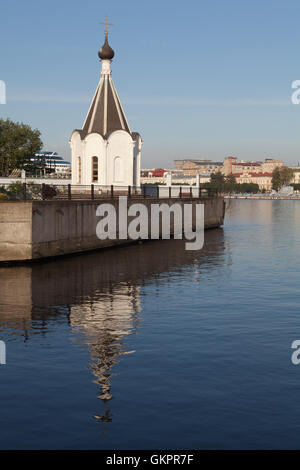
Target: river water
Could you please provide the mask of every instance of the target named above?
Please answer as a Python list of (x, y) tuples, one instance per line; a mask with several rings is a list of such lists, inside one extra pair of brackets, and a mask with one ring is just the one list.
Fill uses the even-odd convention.
[(228, 203), (224, 228), (206, 231), (204, 250), (197, 252), (185, 251), (183, 241), (157, 241), (57, 260), (32, 266), (0, 268), (0, 339), (6, 343), (6, 365), (0, 365), (0, 449), (177, 449), (300, 448), (300, 367), (291, 362), (291, 343), (300, 338), (300, 201), (232, 200)]

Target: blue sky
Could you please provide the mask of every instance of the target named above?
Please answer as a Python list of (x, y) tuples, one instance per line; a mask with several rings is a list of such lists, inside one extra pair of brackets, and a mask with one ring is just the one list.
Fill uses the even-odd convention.
[(0, 117), (26, 122), (41, 130), (45, 149), (57, 151), (70, 160), (69, 138), (73, 129), (81, 127), (99, 79), (100, 67), (97, 52), (103, 42), (103, 26), (97, 24), (107, 15), (114, 25), (108, 37), (115, 53), (112, 70), (114, 80), (132, 130), (140, 132), (144, 140), (142, 167), (172, 166), (173, 159), (190, 157), (220, 160), (231, 154), (243, 159), (261, 160), (267, 157), (281, 158), (290, 163), (300, 163), (300, 107), (291, 103), (291, 82), (300, 78), (300, 30), (299, 25), (300, 5), (299, 1), (255, 0), (204, 0), (119, 1), (73, 0), (30, 0), (26, 2), (12, 0), (2, 3), (0, 25), (0, 79), (7, 83), (7, 105), (0, 105)]

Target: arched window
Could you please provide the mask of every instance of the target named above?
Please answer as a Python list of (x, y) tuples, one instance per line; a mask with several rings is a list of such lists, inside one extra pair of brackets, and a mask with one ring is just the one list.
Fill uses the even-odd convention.
[(121, 157), (115, 157), (114, 162), (114, 181), (117, 182), (122, 182), (123, 180), (123, 168), (122, 161)]
[(94, 183), (98, 182), (98, 157), (94, 156), (93, 158), (92, 156), (92, 182)]
[(78, 178), (77, 178), (78, 180), (78, 184), (81, 184), (81, 157), (78, 157), (77, 161), (78, 165), (78, 176), (77, 174)]

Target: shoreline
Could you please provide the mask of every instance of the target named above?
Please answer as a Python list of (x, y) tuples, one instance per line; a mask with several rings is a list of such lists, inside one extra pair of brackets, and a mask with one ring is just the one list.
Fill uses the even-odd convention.
[(222, 197), (224, 197), (224, 200), (229, 199), (243, 199), (262, 200), (296, 200), (300, 201), (300, 195), (298, 196), (269, 196), (265, 195), (255, 196), (250, 195), (246, 196), (231, 196), (227, 195)]

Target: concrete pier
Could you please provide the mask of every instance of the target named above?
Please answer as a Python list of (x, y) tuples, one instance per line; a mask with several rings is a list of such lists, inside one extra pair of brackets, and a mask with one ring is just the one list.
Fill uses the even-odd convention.
[[(97, 207), (101, 204), (109, 203), (114, 205), (118, 214), (118, 202), (118, 198), (93, 201), (63, 201), (58, 200), (48, 201), (0, 202), (0, 262), (23, 262), (87, 251), (131, 243), (131, 239), (123, 240), (100, 240), (96, 234), (96, 226), (100, 219), (96, 214)], [(142, 203), (150, 209), (151, 204), (165, 203), (171, 205), (175, 203), (184, 204), (190, 203), (195, 204), (204, 203), (205, 228), (219, 227), (223, 224), (225, 208), (223, 197), (208, 197), (197, 199), (186, 197), (182, 199), (175, 198), (158, 200), (153, 198), (141, 199), (128, 199), (128, 207), (138, 202)], [(171, 217), (171, 235), (173, 226)]]

